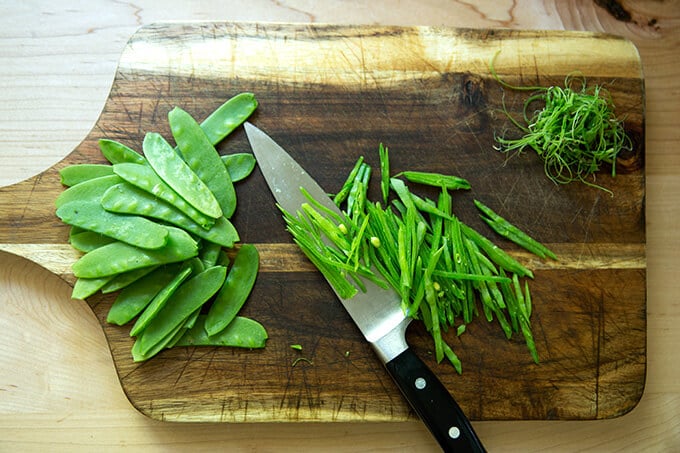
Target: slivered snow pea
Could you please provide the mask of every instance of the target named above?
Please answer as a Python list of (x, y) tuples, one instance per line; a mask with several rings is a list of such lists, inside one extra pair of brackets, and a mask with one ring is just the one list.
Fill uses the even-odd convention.
[(107, 160), (112, 164), (125, 163), (125, 162), (141, 164), (147, 164), (146, 160), (143, 156), (127, 146), (114, 140), (102, 139), (99, 142), (100, 150)]
[(462, 178), (455, 176), (436, 173), (413, 171), (403, 171), (395, 176), (401, 176), (411, 182), (454, 190), (461, 189), (470, 189), (471, 187), (468, 181)]
[(109, 187), (124, 181), (119, 176), (115, 175), (110, 175), (92, 179), (81, 183), (71, 187), (62, 192), (55, 200), (55, 206), (58, 208), (64, 204), (74, 201), (89, 200), (95, 201), (100, 199)]
[(203, 214), (197, 210), (187, 202), (158, 176), (150, 166), (128, 163), (114, 164), (114, 172), (127, 182), (132, 185), (158, 198), (167, 202), (185, 214), (203, 228), (208, 229), (214, 224), (215, 220)]
[(228, 100), (207, 117), (201, 124), (201, 127), (213, 145), (218, 143), (233, 131), (237, 127), (243, 123), (254, 111), (258, 105), (257, 101), (252, 93), (243, 92), (236, 95)]
[(212, 193), (219, 204), (223, 217), (230, 218), (236, 209), (236, 194), (229, 174), (219, 155), (205, 133), (191, 115), (179, 107), (175, 107), (168, 115), (170, 127), (181, 154), (187, 164)]
[(192, 272), (191, 267), (185, 267), (164, 287), (155, 295), (153, 299), (141, 314), (130, 331), (130, 336), (135, 336), (141, 332), (153, 319), (180, 285), (187, 279)]
[(222, 155), (221, 159), (225, 166), (233, 183), (242, 180), (249, 176), (255, 168), (256, 160), (252, 154), (246, 153), (232, 153), (234, 154)]
[(150, 273), (129, 285), (120, 292), (109, 310), (107, 317), (107, 322), (112, 324), (123, 325), (127, 323), (137, 316), (152, 301), (156, 294), (164, 288), (175, 276), (180, 269), (178, 265), (172, 265), (168, 266), (162, 266)]
[(239, 240), (238, 232), (230, 221), (223, 217), (217, 219), (211, 229), (205, 229), (175, 207), (138, 188), (126, 183), (122, 183), (112, 187), (104, 195), (101, 202), (103, 207), (108, 211), (126, 214), (132, 214), (155, 218), (182, 228), (187, 231), (210, 242), (231, 248), (235, 242)]
[(208, 335), (204, 328), (204, 324), (206, 315), (200, 315), (194, 326), (185, 333), (174, 346), (221, 346), (251, 348), (264, 348), (268, 336), (264, 327), (258, 322), (252, 319), (240, 316), (235, 317), (229, 325), (217, 334), (212, 336)]
[(460, 225), (463, 234), (488, 255), (489, 258), (497, 265), (521, 276), (534, 277), (533, 272), (522, 265), (496, 245), (473, 229), (462, 223)]
[(99, 201), (82, 200), (67, 203), (59, 207), (56, 212), (57, 216), (64, 222), (70, 225), (74, 225), (118, 240), (140, 248), (151, 249), (158, 249), (166, 244), (168, 235), (168, 229), (142, 216), (123, 215), (109, 212), (104, 209)]
[(146, 327), (137, 339), (141, 346), (141, 352), (145, 354), (187, 319), (193, 312), (199, 308), (219, 290), (226, 278), (226, 268), (219, 266), (215, 266), (189, 279), (176, 290), (150, 323)]
[(102, 235), (102, 234), (90, 231), (84, 231), (69, 236), (69, 241), (72, 247), (79, 251), (86, 253), (100, 247), (111, 243), (115, 241), (115, 239)]
[(105, 176), (114, 175), (112, 167), (113, 166), (101, 164), (75, 164), (64, 168), (59, 171), (62, 184), (69, 187), (88, 180)]
[(83, 300), (95, 293), (112, 280), (116, 276), (111, 276), (88, 279), (82, 279), (84, 278), (77, 279), (74, 285), (71, 297), (74, 299), (79, 299)]
[(73, 264), (72, 268), (75, 276), (79, 278), (93, 278), (125, 272), (149, 266), (182, 261), (198, 255), (198, 247), (195, 241), (184, 231), (174, 227), (167, 227), (169, 233), (166, 245), (158, 249), (143, 249), (118, 241), (96, 249), (86, 254)]
[(183, 198), (188, 203), (200, 212), (212, 218), (218, 218), (223, 215), (222, 210), (213, 193), (180, 156), (174, 150), (160, 134), (151, 132), (146, 134), (143, 144), (144, 153), (149, 163), (161, 179)]
[(481, 218), (495, 231), (500, 235), (512, 241), (518, 245), (533, 253), (541, 258), (549, 257), (555, 260), (557, 259), (556, 255), (549, 249), (541, 243), (534, 239), (502, 217), (490, 208), (478, 200), (474, 200), (474, 204), (482, 213)]
[(210, 335), (215, 335), (227, 326), (236, 315), (243, 305), (250, 294), (256, 278), (259, 266), (259, 255), (255, 246), (251, 244), (243, 244), (237, 253), (233, 264), (221, 289), (208, 312), (205, 324), (206, 332)]
[(123, 289), (158, 268), (158, 266), (149, 266), (151, 267), (142, 268), (117, 275), (103, 287), (101, 289), (103, 294), (114, 292)]

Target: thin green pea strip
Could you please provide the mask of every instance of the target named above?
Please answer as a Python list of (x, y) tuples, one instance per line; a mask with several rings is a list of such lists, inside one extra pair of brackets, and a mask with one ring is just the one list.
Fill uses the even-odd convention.
[(186, 267), (179, 272), (170, 282), (157, 293), (141, 314), (133, 326), (130, 332), (130, 336), (137, 336), (143, 329), (147, 327), (154, 318), (167, 302), (168, 300), (177, 289), (189, 276), (192, 272), (191, 267)]
[(93, 232), (102, 234), (137, 247), (148, 249), (158, 249), (167, 243), (168, 231), (165, 227), (140, 216), (123, 215), (107, 212), (98, 201), (81, 200), (67, 203), (59, 207), (56, 212), (57, 216), (65, 223), (77, 226)]
[(226, 276), (226, 268), (219, 266), (215, 266), (195, 276), (187, 281), (176, 290), (150, 323), (146, 327), (137, 339), (141, 346), (142, 353), (146, 354), (150, 349), (161, 341), (177, 327), (181, 325), (190, 315), (212, 297), (221, 288)]
[(60, 178), (63, 185), (70, 187), (88, 180), (100, 177), (114, 175), (111, 165), (97, 164), (74, 164), (59, 170)]
[[(160, 134), (151, 132), (146, 134), (143, 144), (144, 153), (149, 163), (160, 178), (184, 199), (188, 203), (201, 213), (215, 219), (221, 217), (223, 213), (218, 202), (211, 191), (189, 166), (174, 150)], [(220, 167), (224, 168), (221, 162)]]
[(474, 200), (475, 206), (484, 214), (480, 216), (490, 227), (500, 235), (505, 237), (541, 258), (549, 257), (555, 260), (557, 259), (556, 254), (539, 242), (534, 239), (499, 215), (490, 208), (478, 200)]
[(227, 326), (215, 335), (209, 336), (204, 327), (206, 316), (201, 314), (194, 326), (185, 333), (175, 345), (178, 346), (222, 346), (246, 348), (264, 348), (268, 335), (264, 327), (258, 322), (252, 319), (240, 316), (236, 316)]
[(96, 249), (86, 254), (73, 264), (74, 275), (79, 278), (93, 278), (116, 274), (154, 265), (183, 261), (198, 254), (198, 247), (195, 241), (184, 231), (173, 227), (167, 227), (169, 233), (166, 245), (158, 249), (143, 249), (121, 242), (115, 242)]
[(395, 176), (401, 176), (411, 182), (437, 187), (440, 187), (451, 190), (466, 189), (466, 190), (471, 188), (470, 183), (466, 180), (457, 176), (426, 172), (412, 171), (404, 171)]
[(236, 208), (236, 193), (228, 171), (208, 137), (191, 115), (179, 107), (175, 107), (168, 115), (170, 127), (181, 154), (188, 165), (214, 196), (217, 201), (222, 212), (218, 217), (231, 218)]
[(255, 246), (251, 244), (243, 244), (237, 254), (227, 277), (208, 313), (205, 324), (205, 328), (208, 335), (215, 335), (227, 326), (238, 313), (252, 291), (259, 267), (259, 254)]
[(239, 240), (238, 232), (230, 221), (223, 217), (217, 219), (209, 229), (204, 228), (174, 206), (155, 198), (152, 194), (126, 183), (122, 183), (112, 187), (103, 195), (101, 203), (105, 210), (123, 214), (132, 214), (154, 218), (177, 226), (205, 240), (225, 247), (230, 248)]
[(122, 163), (114, 165), (114, 171), (120, 178), (116, 184), (125, 181), (134, 186), (170, 204), (182, 212), (203, 228), (208, 229), (215, 223), (215, 219), (209, 217), (200, 212), (191, 205), (157, 175), (153, 169), (148, 166), (131, 163)]
[(221, 159), (227, 170), (233, 183), (241, 181), (248, 177), (254, 169), (256, 165), (256, 159), (252, 154), (246, 153), (234, 153), (232, 154), (222, 155)]

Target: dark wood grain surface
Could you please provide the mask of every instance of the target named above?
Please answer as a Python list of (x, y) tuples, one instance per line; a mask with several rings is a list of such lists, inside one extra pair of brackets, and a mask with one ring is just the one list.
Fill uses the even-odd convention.
[[(389, 147), (393, 172), (408, 169), (454, 173), (470, 180), (473, 190), (454, 196), (454, 207), (460, 218), (508, 249), (536, 271), (531, 286), (535, 307), (533, 323), (541, 365), (534, 365), (520, 336), (508, 341), (498, 326), (478, 319), (459, 340), (450, 332), (450, 341), (464, 363), (461, 377), (448, 365), (433, 362), (429, 337), (418, 324), (409, 328), (409, 342), (441, 378), (471, 419), (587, 419), (616, 417), (632, 409), (643, 393), (646, 361), (646, 306), (644, 134), (644, 82), (635, 46), (620, 38), (590, 33), (497, 31), (423, 28), (229, 24), (164, 24), (142, 28), (131, 40), (122, 57), (107, 103), (93, 130), (70, 156), (38, 177), (0, 190), (0, 243), (3, 249), (27, 256), (72, 282), (67, 259), (60, 272), (53, 253), (66, 243), (68, 231), (53, 214), (53, 201), (62, 190), (56, 171), (65, 165), (81, 162), (104, 162), (96, 146), (99, 138), (117, 139), (139, 150), (146, 131), (157, 131), (170, 138), (166, 115), (177, 104), (201, 120), (228, 97), (245, 90), (255, 93), (261, 106), (251, 120), (286, 148), (330, 193), (338, 189), (359, 155), (377, 166), (380, 141)], [(244, 241), (256, 244), (262, 252), (262, 270), (244, 312), (265, 324), (271, 336), (264, 351), (177, 347), (141, 365), (131, 362), (128, 329), (107, 325), (104, 320), (112, 297), (94, 297), (89, 302), (106, 334), (123, 388), (133, 405), (152, 418), (182, 421), (274, 421), (401, 420), (413, 417), (399, 393), (322, 278), (302, 258), (290, 241), (261, 175), (257, 172), (237, 186), (239, 205), (234, 222)], [(503, 100), (511, 113), (519, 114), (525, 94), (505, 91), (489, 76), (487, 62), (499, 48), (498, 70), (509, 82), (527, 84), (561, 84), (569, 70), (580, 69), (591, 83), (606, 83), (635, 147), (618, 160), (616, 178), (601, 174), (597, 182), (611, 189), (615, 196), (581, 185), (556, 186), (545, 177), (541, 163), (531, 152), (508, 159), (493, 149), (494, 134), (513, 129), (501, 111)], [(478, 198), (523, 229), (552, 247), (561, 259), (554, 264), (534, 259), (494, 235), (478, 219), (471, 199)], [(249, 151), (243, 130), (238, 130), (217, 148), (222, 153)], [(303, 344), (302, 353), (290, 349), (289, 344)], [(291, 363), (303, 355), (311, 362)]]

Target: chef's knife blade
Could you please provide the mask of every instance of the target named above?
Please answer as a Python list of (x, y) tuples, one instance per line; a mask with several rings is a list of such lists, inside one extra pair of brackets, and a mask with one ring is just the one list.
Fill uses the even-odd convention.
[[(477, 452), (485, 451), (467, 418), (446, 388), (408, 346), (405, 337), (405, 332), (410, 320), (402, 311), (398, 294), (392, 290), (387, 290), (367, 281), (366, 290), (349, 299), (338, 297), (366, 339), (370, 343), (408, 401), (430, 430), (444, 450), (460, 452), (468, 451)], [(289, 154), (267, 135), (252, 124), (246, 122), (244, 126), (255, 157), (268, 185), (278, 204), (287, 212), (296, 213), (307, 200), (300, 189), (304, 188), (312, 197), (324, 206), (339, 214), (340, 210), (329, 196), (316, 182)]]

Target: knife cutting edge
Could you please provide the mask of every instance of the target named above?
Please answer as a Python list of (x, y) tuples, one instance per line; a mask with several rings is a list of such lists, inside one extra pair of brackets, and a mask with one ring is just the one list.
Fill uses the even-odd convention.
[[(444, 451), (467, 452), (484, 452), (485, 450), (466, 416), (449, 392), (434, 374), (408, 346), (405, 335), (407, 327), (411, 319), (405, 315), (401, 307), (399, 295), (395, 291), (383, 289), (371, 282), (365, 282), (366, 290), (348, 299), (337, 296), (366, 339), (371, 345), (408, 402), (428, 428)], [(312, 197), (325, 207), (341, 215), (341, 211), (327, 194), (305, 170), (280, 146), (265, 133), (247, 121), (244, 126), (255, 157), (267, 183), (278, 204), (286, 211), (296, 214), (307, 200), (300, 189), (304, 188)]]

